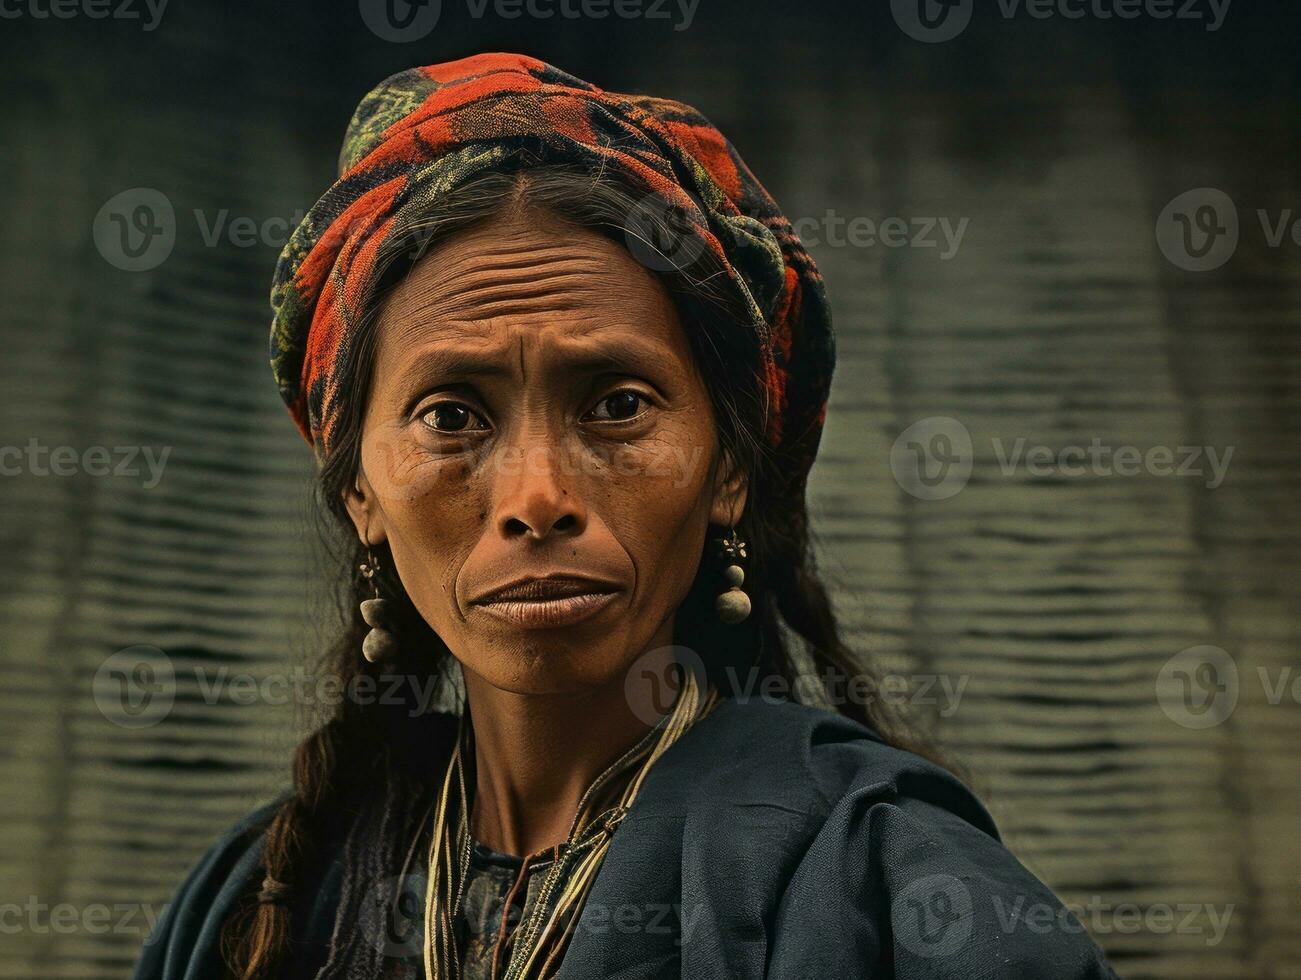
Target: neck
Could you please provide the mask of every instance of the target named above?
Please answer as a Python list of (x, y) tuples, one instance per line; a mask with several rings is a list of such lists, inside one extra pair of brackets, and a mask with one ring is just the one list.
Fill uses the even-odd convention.
[[(475, 782), (472, 833), (485, 847), (524, 857), (565, 841), (583, 795), (596, 778), (654, 726), (634, 713), (625, 694), (623, 673), (606, 687), (554, 694), (520, 694), (496, 688), (467, 668), (464, 673), (474, 732)], [(666, 647), (665, 664), (673, 656)]]

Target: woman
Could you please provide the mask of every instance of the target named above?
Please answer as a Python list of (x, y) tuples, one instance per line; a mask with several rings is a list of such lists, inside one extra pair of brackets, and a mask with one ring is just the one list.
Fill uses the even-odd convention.
[(821, 278), (786, 220), (722, 135), (688, 105), (606, 92), (529, 57), (492, 53), (394, 75), (364, 97), (345, 136), (339, 178), (307, 215), (281, 256), (273, 289), (273, 368), (292, 415), (320, 460), (322, 498), (352, 541), (350, 627), (326, 665), (349, 695), (297, 752), (293, 791), (225, 834), (190, 874), (142, 955), (136, 977), (662, 977), (951, 976), (1080, 978), (1114, 976), (1075, 919), (1003, 846), (983, 806), (876, 699), (872, 679), (842, 642), (811, 557), (805, 487), (824, 418), (835, 352)]

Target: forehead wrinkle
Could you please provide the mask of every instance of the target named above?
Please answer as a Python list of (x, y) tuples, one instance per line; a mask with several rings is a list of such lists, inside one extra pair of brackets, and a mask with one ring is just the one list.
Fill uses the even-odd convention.
[[(626, 278), (611, 274), (610, 263), (587, 256), (564, 255), (538, 261), (534, 257), (510, 252), (511, 262), (486, 263), (481, 256), (471, 256), (433, 267), (431, 275), (410, 275), (394, 292), (386, 305), (390, 314), (403, 318), (454, 318), (463, 311), (498, 302), (525, 302), (535, 299), (537, 307), (571, 310), (590, 299), (599, 304), (609, 304), (612, 295), (625, 296), (635, 291)], [(488, 316), (506, 312), (484, 310), (474, 315)]]
[[(593, 273), (577, 273), (564, 271), (508, 281), (488, 275), (466, 284), (447, 297), (444, 305), (445, 315), (456, 309), (477, 318), (509, 313), (509, 307), (521, 306), (527, 309), (569, 311), (597, 305), (609, 296), (609, 291), (617, 284), (598, 281)], [(508, 308), (499, 311), (487, 309), (501, 304)], [(617, 291), (622, 294), (628, 293), (626, 288)]]
[[(463, 376), (480, 375), (512, 376), (518, 382), (527, 377), (527, 351), (545, 349), (541, 370), (545, 373), (578, 370), (593, 374), (622, 372), (656, 374), (676, 359), (676, 352), (632, 324), (591, 318), (586, 329), (575, 335), (572, 330), (574, 320), (558, 326), (558, 330), (510, 321), (503, 330), (483, 330), (483, 322), (461, 323), (453, 321), (438, 325), (452, 330), (427, 329), (419, 341), (404, 347), (397, 374), (409, 379), (411, 384), (421, 383), (430, 375)], [(601, 340), (602, 333), (610, 335), (608, 340)]]
[[(517, 224), (466, 232), (420, 259), (389, 297), (382, 312), (383, 346), (397, 346), (403, 363), (432, 346), (460, 347), (474, 352), (483, 366), (510, 364), (509, 346), (516, 346), (521, 372), (525, 361), (525, 348), (531, 343), (563, 342), (608, 327), (620, 327), (634, 334), (657, 333), (646, 321), (653, 318), (656, 327), (673, 316), (672, 304), (661, 282), (615, 243), (593, 233), (562, 229), (564, 238)], [(649, 356), (659, 360), (674, 354), (675, 342)]]
[(512, 250), (498, 255), (469, 255), (449, 261), (437, 267), (434, 279), (450, 286), (466, 279), (473, 281), (495, 278), (506, 280), (525, 279), (542, 276), (571, 275), (607, 275), (610, 263), (607, 259), (589, 254), (575, 254), (571, 251), (555, 250), (546, 253)]
[(509, 269), (529, 265), (568, 262), (585, 265), (598, 270), (607, 264), (608, 257), (607, 253), (619, 248), (614, 243), (590, 230), (557, 226), (549, 231), (537, 227), (511, 223), (472, 230), (454, 237), (437, 246), (430, 256), (439, 269), (455, 269), (468, 265), (470, 269), (493, 268)]
[(468, 255), (440, 266), (435, 277), (451, 285), (465, 279), (476, 282), (497, 277), (507, 281), (547, 276), (568, 275), (608, 276), (610, 263), (605, 257), (553, 248), (545, 252), (512, 250), (501, 254), (479, 255)]
[(540, 310), (552, 305), (560, 311), (574, 312), (580, 303), (624, 309), (630, 303), (657, 303), (664, 289), (658, 278), (638, 264), (624, 248), (604, 235), (538, 207), (527, 206), (524, 210), (505, 214), (460, 232), (439, 243), (415, 264), (390, 298), (403, 316), (460, 318), (461, 311), (473, 311), (474, 318), (509, 314), (533, 300)]
[(486, 260), (493, 260), (503, 267), (513, 267), (533, 261), (542, 261), (546, 262), (568, 260), (591, 263), (597, 265), (603, 264), (591, 255), (591, 250), (580, 247), (576, 253), (573, 241), (549, 241), (541, 245), (534, 241), (518, 240), (502, 237), (483, 239), (483, 247), (479, 249), (477, 240), (473, 245), (450, 251), (460, 251), (460, 262), (471, 262), (478, 266)]
[(614, 319), (614, 312), (584, 307), (562, 320), (525, 320), (513, 315), (493, 315), (462, 319), (457, 316), (407, 320), (392, 324), (395, 329), (387, 333), (390, 342), (414, 359), (431, 350), (455, 357), (462, 354), (489, 362), (502, 362), (514, 347), (543, 342), (565, 353), (571, 349), (580, 355), (601, 347), (600, 339), (594, 345), (588, 339), (603, 331), (622, 331), (634, 342), (645, 333), (624, 318)]

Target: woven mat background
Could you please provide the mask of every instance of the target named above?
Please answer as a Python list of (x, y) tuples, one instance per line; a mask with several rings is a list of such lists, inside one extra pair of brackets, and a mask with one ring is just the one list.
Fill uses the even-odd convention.
[[(141, 457), (135, 475), (7, 475), (0, 479), (0, 900), (22, 908), (4, 939), (0, 977), (126, 977), (150, 921), (211, 838), (282, 785), (305, 710), (267, 695), (326, 630), (309, 497), (312, 464), (276, 397), (266, 362), (267, 287), (286, 224), (328, 184), (340, 134), (361, 92), (394, 70), (489, 49), (523, 50), (606, 86), (675, 96), (699, 106), (729, 135), (791, 216), (803, 218), (833, 301), (841, 359), (812, 504), (845, 629), (891, 673), (933, 683), (914, 706), (969, 769), (1018, 856), (1073, 904), (1127, 978), (1301, 978), (1298, 829), (1301, 637), (1301, 245), (1287, 234), (1276, 248), (1263, 227), (1299, 214), (1295, 29), (1263, 8), (1230, 10), (1220, 31), (1182, 22), (1006, 19), (983, 5), (964, 36), (936, 45), (908, 39), (884, 11), (701, 2), (688, 30), (663, 20), (475, 19), (449, 0), (436, 31), (414, 44), (387, 43), (366, 29), (356, 4), (269, 4), (254, 12), (212, 0), (176, 0), (152, 31), (136, 21), (21, 17), (1, 27), (0, 446), (142, 447), (170, 454), (155, 486)], [(1164, 256), (1153, 231), (1168, 201), (1193, 188), (1218, 188), (1238, 205), (1238, 251), (1215, 271), (1189, 272)], [(131, 273), (106, 260), (92, 232), (105, 203), (145, 187), (173, 207), (175, 242), (165, 262)], [(173, 707), (156, 725), (120, 725), (100, 710), (107, 657), (142, 645), (163, 651), (177, 681)], [(1215, 487), (1204, 451), (1193, 474), (1077, 472), (1052, 460), (1095, 441), (1107, 448), (1210, 447), (1230, 465)], [(834, 220), (904, 218), (910, 245), (836, 244)], [(1178, 685), (1203, 682), (1203, 646), (1220, 648), (1218, 722), (1206, 728)], [(942, 500), (908, 493), (908, 461), (920, 446), (934, 466)], [(1003, 463), (1019, 443), (1048, 448), (1045, 469)], [(940, 219), (966, 231), (950, 255)], [(72, 909), (65, 928), (38, 906)], [(929, 220), (934, 248), (910, 242)], [(266, 227), (247, 242), (231, 221)]]

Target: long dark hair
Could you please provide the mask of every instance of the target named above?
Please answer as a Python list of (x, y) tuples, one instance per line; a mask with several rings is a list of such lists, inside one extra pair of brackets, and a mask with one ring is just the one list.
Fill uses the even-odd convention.
[[(803, 481), (794, 484), (761, 436), (767, 409), (758, 356), (742, 308), (725, 283), (722, 266), (707, 250), (683, 260), (660, 247), (681, 234), (672, 213), (637, 195), (612, 175), (520, 156), (513, 163), (477, 177), (410, 220), (379, 259), (374, 289), (356, 326), (356, 341), (343, 353), (341, 390), (347, 392), (317, 485), (321, 512), (334, 518), (327, 534), (346, 574), (339, 598), (345, 628), (318, 668), (348, 689), (360, 674), (381, 672), (359, 655), (366, 630), (357, 608), (371, 588), (356, 570), (366, 557), (343, 503), (359, 471), (362, 416), (370, 385), (376, 321), (384, 296), (434, 242), (471, 225), (521, 209), (541, 209), (642, 252), (650, 248), (666, 260), (655, 268), (675, 301), (713, 404), (719, 445), (748, 476), (748, 500), (736, 528), (748, 547), (746, 587), (754, 612), (739, 625), (721, 625), (714, 607), (720, 569), (708, 554), (675, 619), (675, 642), (699, 652), (721, 694), (730, 695), (738, 676), (744, 685), (775, 677), (804, 700), (818, 701), (868, 726), (890, 744), (935, 758), (930, 742), (895, 708), (876, 697), (847, 699), (825, 685), (828, 677), (857, 678), (857, 689), (875, 691), (873, 670), (842, 641), (827, 590), (816, 569)], [(224, 946), (233, 975), (248, 980), (277, 976), (289, 941), (292, 907), (309, 899), (302, 889), (325, 845), (356, 819), (365, 799), (384, 795), (390, 802), (428, 786), (450, 752), (451, 727), (409, 705), (345, 699), (297, 748), (293, 765), (293, 791), (277, 809), (266, 832), (262, 861), (266, 876), (290, 887), (294, 902), (246, 903), (227, 924)], [(379, 588), (395, 612), (399, 648), (396, 663), (385, 670), (448, 680), (451, 652), (416, 610), (396, 576), (386, 547), (375, 551), (382, 569)]]

